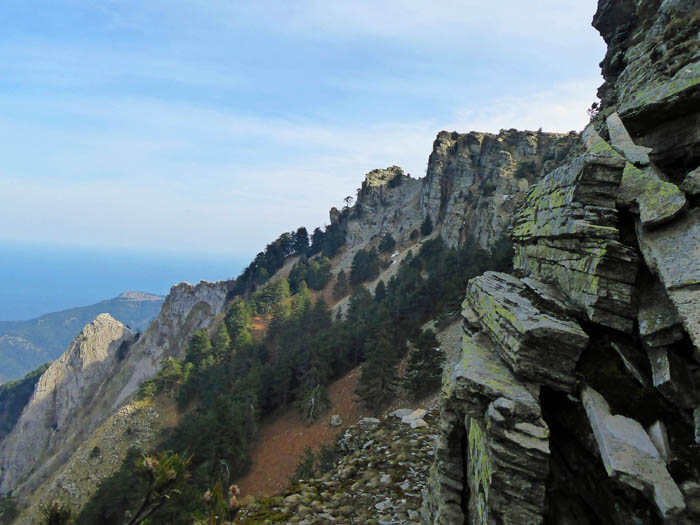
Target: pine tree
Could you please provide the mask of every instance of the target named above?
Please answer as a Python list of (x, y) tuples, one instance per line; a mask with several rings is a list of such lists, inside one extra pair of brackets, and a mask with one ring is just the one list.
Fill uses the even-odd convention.
[(299, 227), (294, 235), (293, 242), (293, 248), (294, 252), (301, 255), (305, 255), (309, 248), (309, 237), (307, 231), (305, 227)]
[(221, 323), (221, 324), (215, 335), (213, 343), (214, 348), (216, 355), (220, 357), (225, 355), (228, 351), (231, 340), (225, 323)]
[(386, 298), (387, 294), (385, 285), (383, 280), (380, 280), (377, 284), (375, 290), (375, 294), (374, 298), (376, 303), (380, 303)]
[(421, 226), (421, 233), (423, 236), (427, 236), (431, 234), (433, 230), (433, 223), (431, 218), (429, 214), (428, 214), (423, 222)]
[(346, 295), (348, 290), (348, 286), (346, 274), (342, 268), (337, 275), (336, 282), (333, 288), (333, 294), (336, 299), (338, 299)]
[(202, 329), (195, 332), (190, 339), (186, 353), (185, 361), (193, 363), (196, 366), (198, 366), (204, 361), (211, 356), (213, 348), (210, 339), (206, 330)]
[(397, 357), (390, 335), (386, 330), (380, 330), (372, 339), (367, 342), (367, 360), (363, 366), (357, 389), (357, 394), (371, 410), (377, 413), (383, 408), (392, 397), (398, 382), (396, 373)]
[(393, 251), (396, 245), (396, 242), (391, 233), (387, 232), (383, 237), (378, 246), (379, 251), (385, 253), (389, 253)]
[(406, 374), (403, 379), (403, 387), (408, 390), (415, 400), (438, 388), (441, 384), (442, 372), (445, 357), (434, 331), (429, 329), (420, 332), (413, 340), (414, 349), (410, 352)]

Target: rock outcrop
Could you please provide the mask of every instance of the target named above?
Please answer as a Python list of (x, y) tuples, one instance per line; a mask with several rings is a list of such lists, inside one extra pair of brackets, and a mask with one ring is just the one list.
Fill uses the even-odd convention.
[(515, 277), (491, 272), (469, 281), (463, 306), (465, 332), (462, 357), (444, 376), (440, 432), (429, 489), (425, 496), (423, 523), (574, 523), (578, 524), (693, 523), (700, 521), (700, 471), (697, 447), (700, 424), (700, 352), (700, 220), (694, 190), (700, 155), (698, 128), (700, 2), (671, 0), (601, 1), (594, 22), (610, 46), (602, 66), (606, 81), (601, 90), (602, 110), (583, 133), (577, 152), (528, 190), (512, 224)]
[(565, 159), (579, 139), (578, 133), (560, 134), (517, 130), (511, 129), (496, 134), (472, 132), (465, 134), (443, 131), (437, 135), (429, 160), (426, 176), (421, 179), (413, 179), (396, 166), (368, 173), (358, 193), (357, 203), (344, 214), (335, 209), (331, 211), (331, 222), (343, 221), (347, 231), (347, 243), (351, 248), (361, 245), (389, 231), (399, 242), (406, 242), (429, 215), (438, 233), (448, 246), (455, 247), (470, 243), (490, 251), (505, 237), (515, 209), (519, 206), (526, 191), (549, 170)]
[[(20, 500), (49, 480), (64, 465), (69, 464), (80, 442), (92, 439), (103, 423), (127, 403), (143, 381), (156, 374), (161, 360), (169, 356), (182, 358), (188, 339), (197, 329), (208, 329), (223, 311), (231, 285), (229, 281), (213, 283), (204, 281), (195, 286), (185, 283), (173, 286), (158, 315), (138, 339), (124, 326), (107, 315), (100, 315), (84, 329), (64, 354), (42, 376), (29, 403), (14, 430), (2, 443), (0, 450), (0, 463), (3, 469), (0, 490), (3, 494), (11, 490)], [(89, 490), (85, 489), (82, 498), (90, 497)], [(103, 476), (111, 474), (108, 468)]]
[(3, 441), (0, 453), (2, 460), (0, 490), (4, 493), (15, 489), (33, 469), (35, 478), (50, 470), (52, 465), (64, 460), (71, 446), (75, 447), (94, 427), (88, 421), (79, 426), (74, 423), (81, 417), (82, 410), (98, 396), (117, 358), (117, 352), (121, 343), (130, 344), (134, 339), (130, 330), (107, 314), (101, 314), (84, 328), (62, 356), (49, 367), (40, 378), (30, 399), (13, 431)]
[(515, 210), (521, 203), (525, 193), (531, 185), (564, 160), (578, 140), (578, 133), (558, 134), (517, 130), (511, 129), (495, 134), (472, 132), (465, 134), (443, 132), (439, 133), (434, 143), (420, 197), (421, 219), (429, 215), (448, 246), (457, 247), (468, 241), (489, 250), (503, 237)]

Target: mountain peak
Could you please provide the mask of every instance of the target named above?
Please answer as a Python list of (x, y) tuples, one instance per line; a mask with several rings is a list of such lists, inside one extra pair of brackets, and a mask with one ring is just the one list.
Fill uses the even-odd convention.
[(136, 291), (125, 291), (115, 298), (117, 299), (129, 301), (160, 301), (164, 299), (164, 297), (157, 295), (144, 292)]

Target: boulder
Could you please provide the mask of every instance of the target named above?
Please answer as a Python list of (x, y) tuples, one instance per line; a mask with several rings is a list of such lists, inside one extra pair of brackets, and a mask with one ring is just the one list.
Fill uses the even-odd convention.
[(342, 425), (343, 421), (341, 416), (336, 414), (337, 415), (332, 415), (330, 421), (330, 425), (333, 427), (337, 427), (341, 425)]
[(681, 513), (686, 508), (683, 495), (666, 468), (666, 464), (643, 427), (636, 420), (620, 415), (611, 414), (609, 406), (603, 397), (590, 387), (585, 387), (582, 393), (582, 400), (606, 470), (609, 476), (617, 479), (633, 488), (641, 491), (651, 498), (662, 518), (669, 519)]

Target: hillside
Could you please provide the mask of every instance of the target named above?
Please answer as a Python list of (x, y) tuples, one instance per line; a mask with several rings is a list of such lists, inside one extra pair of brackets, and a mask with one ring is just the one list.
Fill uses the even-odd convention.
[(31, 320), (23, 321), (0, 321), (0, 383), (20, 377), (43, 364), (55, 360), (65, 349), (78, 332), (88, 323), (101, 313), (108, 313), (136, 331), (143, 331), (150, 321), (160, 311), (164, 297), (139, 292), (127, 291), (117, 297), (91, 305), (47, 314)]
[[(330, 210), (330, 224), (309, 234), (303, 226), (280, 235), (233, 281), (174, 285), (159, 313), (139, 338), (108, 315), (92, 320), (58, 360), (42, 374), (20, 419), (0, 444), (0, 491), (23, 511), (15, 523), (31, 523), (43, 505), (57, 498), (82, 524), (163, 523), (326, 523), (627, 525), (631, 523), (685, 525), (700, 522), (700, 160), (700, 46), (700, 3), (669, 0), (600, 0), (594, 22), (609, 48), (601, 65), (605, 82), (582, 134), (503, 130), (499, 134), (439, 132), (423, 179), (413, 179), (396, 166), (367, 172), (353, 205)], [(248, 495), (228, 486), (238, 480)]]

